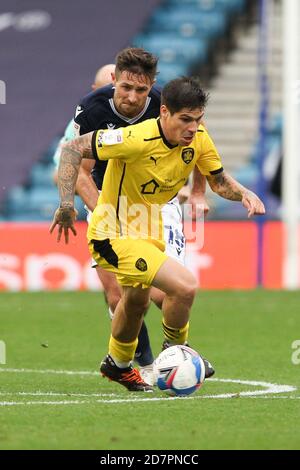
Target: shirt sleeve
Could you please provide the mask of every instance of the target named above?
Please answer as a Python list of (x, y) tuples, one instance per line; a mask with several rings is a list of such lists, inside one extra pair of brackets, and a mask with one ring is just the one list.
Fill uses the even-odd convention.
[(119, 159), (128, 162), (133, 162), (140, 155), (142, 148), (142, 141), (135, 129), (134, 125), (125, 128), (98, 130), (93, 133), (92, 142), (92, 147), (95, 158), (100, 160)]
[(212, 140), (206, 130), (201, 126), (201, 130), (197, 131), (201, 134), (200, 140), (201, 152), (196, 164), (202, 174), (206, 176), (216, 174), (222, 172), (223, 170), (221, 159), (215, 146)]
[(76, 108), (74, 118), (74, 126), (76, 130), (77, 136), (82, 135), (83, 135), (94, 130), (95, 128), (90, 124), (88, 116), (88, 112), (83, 105), (79, 104)]

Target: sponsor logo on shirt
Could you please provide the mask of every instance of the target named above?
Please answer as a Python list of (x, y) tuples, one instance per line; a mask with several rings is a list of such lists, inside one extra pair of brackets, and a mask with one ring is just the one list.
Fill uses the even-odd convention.
[(103, 144), (108, 145), (112, 145), (119, 144), (123, 142), (123, 134), (122, 129), (117, 129), (115, 130), (99, 131), (98, 136), (98, 145), (100, 148)]

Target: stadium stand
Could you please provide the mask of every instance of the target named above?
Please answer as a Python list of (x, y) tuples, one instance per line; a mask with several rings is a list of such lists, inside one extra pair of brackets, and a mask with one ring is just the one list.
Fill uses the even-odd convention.
[[(211, 80), (209, 88), (211, 97), (206, 116), (206, 122), (221, 154), (225, 167), (243, 184), (257, 191), (258, 173), (258, 160), (260, 151), (259, 130), (260, 101), (259, 94), (259, 72), (257, 59), (259, 43), (258, 25), (256, 21), (245, 30), (239, 31), (235, 47), (229, 55), (228, 60), (219, 67), (218, 75)], [(267, 131), (264, 137), (267, 156), (264, 166), (264, 175), (266, 179), (266, 188), (268, 189), (274, 176), (274, 172), (278, 165), (278, 155), (281, 151), (281, 138), (282, 118), (280, 113), (282, 95), (281, 91), (282, 55), (281, 28), (281, 4), (278, 2), (274, 4), (270, 42), (272, 45), (267, 66), (269, 95), (268, 104), (268, 120)], [(242, 218), (242, 212), (239, 207), (229, 207), (226, 201), (215, 198), (213, 200), (216, 206), (213, 214), (214, 218)], [(269, 217), (278, 218), (278, 201), (268, 192), (266, 196)]]
[(231, 47), (234, 28), (233, 13), (237, 14), (242, 12), (246, 4), (245, 0), (236, 0), (228, 2), (217, 0), (188, 0), (183, 2), (168, 0), (158, 8), (153, 13), (144, 29), (143, 34), (136, 36), (132, 42), (143, 47), (158, 55), (160, 59), (159, 69), (160, 73), (159, 80), (162, 85), (176, 74), (178, 61), (185, 67), (183, 73), (200, 73), (203, 79), (208, 79), (216, 70), (217, 61), (226, 48)]
[[(198, 73), (209, 88), (211, 96), (206, 118), (206, 122), (219, 150), (225, 165), (242, 183), (254, 189), (257, 181), (257, 169), (258, 129), (257, 125), (258, 105), (256, 76), (257, 72), (257, 25), (253, 3), (248, 0), (166, 0), (154, 9), (141, 31), (133, 37), (132, 44), (149, 50), (159, 56), (159, 70), (158, 81), (161, 86), (171, 79), (181, 75)], [(8, 195), (2, 214), (8, 220), (50, 220), (57, 205), (58, 196), (52, 180), (53, 166), (52, 161), (58, 138), (55, 138), (47, 150), (32, 168), (24, 185), (14, 187)], [(278, 79), (280, 71), (281, 58), (279, 41), (275, 37), (272, 67), (272, 89), (271, 110), (274, 114), (279, 108)], [(217, 219), (245, 217), (242, 209), (218, 198), (214, 200), (211, 194), (211, 205), (215, 208), (210, 216)], [(281, 147), (280, 115), (271, 126), (265, 140), (271, 154), (275, 155)], [(78, 198), (79, 218), (84, 218), (84, 209)], [(280, 18), (280, 10), (276, 13)], [(277, 30), (272, 33), (277, 35)]]
[(69, 2), (38, 2), (34, 0), (23, 2), (12, 2), (8, 0), (1, 0), (1, 23), (0, 34), (1, 38), (0, 59), (1, 67), (0, 80), (6, 83), (6, 105), (0, 104), (1, 142), (0, 204), (5, 202), (13, 185), (26, 184), (33, 164), (39, 160), (56, 135), (63, 131), (74, 110), (74, 106), (83, 95), (89, 91), (94, 72), (99, 65), (111, 62), (118, 51), (129, 44), (131, 38), (138, 30), (161, 0), (149, 0), (140, 8), (140, 0), (131, 0), (130, 7), (135, 14), (129, 14), (128, 4), (120, 0), (111, 0), (108, 8), (102, 8), (101, 3), (96, 0), (90, 0), (83, 9), (81, 0), (72, 0), (72, 9)]

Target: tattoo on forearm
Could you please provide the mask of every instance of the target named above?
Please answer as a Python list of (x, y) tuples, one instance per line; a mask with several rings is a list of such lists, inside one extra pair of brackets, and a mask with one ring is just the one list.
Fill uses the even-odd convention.
[(75, 187), (82, 158), (93, 158), (93, 154), (91, 146), (91, 142), (92, 132), (71, 141), (63, 145), (58, 172), (58, 185), (62, 207), (73, 207), (74, 201)]
[(209, 176), (208, 175), (207, 179), (212, 190), (224, 198), (231, 200), (238, 201), (242, 201), (243, 197), (247, 190), (245, 187), (244, 187), (233, 178), (224, 171), (218, 174)]

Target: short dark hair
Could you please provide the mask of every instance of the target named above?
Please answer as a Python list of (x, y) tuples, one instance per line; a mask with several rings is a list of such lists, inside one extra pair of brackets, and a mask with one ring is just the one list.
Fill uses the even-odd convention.
[(179, 112), (182, 108), (187, 108), (191, 110), (198, 108), (205, 108), (208, 100), (208, 94), (204, 91), (198, 78), (194, 77), (179, 77), (167, 83), (162, 90), (161, 99), (161, 104), (165, 105), (172, 114)]
[(116, 57), (116, 74), (120, 73), (124, 71), (128, 71), (134, 74), (145, 75), (152, 80), (154, 80), (157, 73), (157, 66), (158, 58), (151, 53), (146, 51), (143, 48), (129, 47), (119, 52)]

